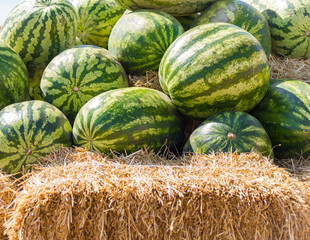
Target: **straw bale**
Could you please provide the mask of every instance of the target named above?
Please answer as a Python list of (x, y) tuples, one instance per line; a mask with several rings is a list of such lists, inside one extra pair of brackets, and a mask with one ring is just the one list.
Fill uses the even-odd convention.
[(4, 233), (5, 228), (4, 227), (4, 223), (6, 222), (8, 215), (9, 207), (12, 201), (14, 200), (16, 192), (16, 188), (14, 183), (10, 176), (4, 173), (0, 170), (0, 239), (6, 239), (6, 235)]
[[(14, 205), (14, 210), (7, 224), (7, 232), (11, 239), (17, 240), (30, 239), (79, 239), (83, 240), (112, 239), (227, 239), (310, 239), (310, 213), (302, 192), (303, 185), (298, 179), (292, 178), (288, 172), (256, 154), (224, 154), (184, 156), (170, 161), (155, 154), (141, 151), (125, 157), (114, 158), (89, 152), (82, 149), (71, 151), (63, 151), (51, 156), (50, 162), (52, 166), (43, 169), (34, 174), (25, 181), (24, 187)], [(55, 165), (55, 159), (59, 156), (63, 165)]]
[(155, 89), (161, 91), (162, 91), (161, 87), (159, 82), (158, 73), (157, 71), (147, 71), (145, 75), (135, 75), (129, 74), (129, 81), (131, 86), (138, 87), (145, 87)]

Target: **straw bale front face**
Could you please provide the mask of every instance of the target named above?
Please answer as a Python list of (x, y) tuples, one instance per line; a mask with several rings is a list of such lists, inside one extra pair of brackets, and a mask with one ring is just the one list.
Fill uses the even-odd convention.
[(7, 225), (9, 234), (12, 239), (125, 239), (266, 239), (310, 239), (310, 212), (302, 193), (302, 183), (290, 177), (289, 173), (255, 154), (243, 155), (226, 154), (210, 156), (201, 156), (183, 157), (176, 165), (153, 154), (144, 154), (132, 155), (123, 160), (117, 159), (112, 160), (82, 151), (66, 155), (66, 165), (47, 168), (35, 174), (26, 181), (23, 189), (15, 203), (13, 215)]

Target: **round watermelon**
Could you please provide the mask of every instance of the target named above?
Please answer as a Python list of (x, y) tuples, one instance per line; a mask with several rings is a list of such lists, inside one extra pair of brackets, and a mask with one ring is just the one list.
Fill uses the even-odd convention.
[(124, 13), (126, 9), (117, 4), (114, 0), (81, 0), (77, 6), (77, 10), (79, 17), (77, 32), (79, 38), (84, 44), (100, 46), (100, 47), (107, 48), (108, 46), (108, 40), (113, 27), (115, 24)]
[(179, 37), (167, 50), (160, 64), (159, 71), (159, 76), (160, 84), (164, 92), (170, 96), (174, 104), (183, 114), (193, 118), (204, 119), (217, 113), (225, 111), (248, 111), (261, 101), (268, 88), (270, 72), (266, 55), (261, 45), (256, 38), (246, 31), (234, 25), (226, 23), (208, 23), (210, 24), (201, 25), (191, 29)]
[(216, 114), (206, 119), (198, 128), (193, 131), (185, 145), (184, 152), (190, 152), (192, 151), (199, 154), (209, 154), (213, 152), (232, 152), (245, 153), (253, 151), (257, 152), (265, 156), (273, 156), (273, 152), (271, 143), (269, 137), (260, 122), (254, 117), (247, 113), (241, 112), (221, 112), (223, 113)]
[(119, 60), (127, 72), (135, 74), (143, 74), (149, 70), (158, 70), (159, 64), (163, 55), (172, 42), (180, 35), (182, 34), (184, 30), (180, 23), (175, 18), (164, 12), (157, 10), (138, 10), (124, 14), (115, 25), (110, 36), (108, 46), (109, 51)]
[(306, 158), (310, 157), (310, 86), (306, 83), (297, 80), (279, 79), (272, 79), (266, 95), (260, 103), (255, 107), (251, 113), (261, 122), (269, 135), (274, 148), (275, 157), (280, 159), (289, 158), (298, 158), (302, 156)]
[(67, 0), (22, 0), (11, 12), (0, 30), (0, 38), (9, 44), (22, 58), (28, 70), (29, 75), (30, 97), (34, 99), (41, 99), (40, 88), (40, 79), (45, 68), (51, 59), (67, 48), (75, 45), (77, 26), (77, 15), (75, 10), (71, 3)]
[(310, 54), (310, 0), (278, 0), (274, 1), (266, 0), (245, 0), (250, 4), (262, 12), (269, 24), (272, 42), (272, 50), (278, 54), (293, 58), (307, 58)]
[(75, 120), (73, 127), (73, 139), (76, 146), (85, 147), (90, 150), (107, 153), (111, 151), (131, 153), (145, 147), (151, 150), (158, 150), (165, 145), (172, 150), (179, 148), (183, 138), (183, 120), (179, 113), (170, 100), (168, 96), (161, 92), (153, 89), (138, 87), (132, 87), (128, 88), (118, 89), (108, 91), (93, 98), (81, 108)]
[(10, 104), (23, 101), (27, 98), (28, 94), (29, 86), (27, 69), (24, 63), (20, 57), (6, 42), (0, 41), (0, 111), (4, 107)]
[(0, 169), (8, 173), (16, 173), (21, 171), (23, 167), (28, 168), (32, 163), (37, 163), (38, 159), (55, 150), (62, 145), (68, 147), (72, 145), (72, 129), (71, 125), (64, 114), (59, 109), (48, 103), (38, 100), (33, 100), (12, 104), (4, 108), (0, 112)]
[(252, 6), (245, 2), (240, 0), (221, 0), (215, 2), (202, 12), (200, 16), (197, 19), (195, 24), (198, 25), (204, 24), (212, 22), (224, 22), (233, 24), (242, 28), (252, 34), (261, 44), (264, 49), (267, 56), (269, 56), (271, 48), (271, 40), (269, 28), (268, 24), (264, 16), (256, 9)]
[(104, 48), (93, 46), (81, 45), (64, 51), (53, 59), (44, 71), (40, 84), (42, 93), (44, 100), (52, 104), (61, 110), (73, 124), (76, 115), (82, 106), (92, 98), (101, 93), (112, 89), (119, 88), (128, 87), (128, 79), (124, 69), (118, 61)]

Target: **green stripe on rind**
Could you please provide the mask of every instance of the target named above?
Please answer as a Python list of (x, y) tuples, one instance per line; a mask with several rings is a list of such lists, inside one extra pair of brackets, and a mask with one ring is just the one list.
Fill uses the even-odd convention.
[(20, 102), (26, 100), (28, 93), (29, 86), (27, 69), (24, 63), (20, 57), (6, 42), (0, 41), (0, 110), (6, 106), (13, 103)]
[(278, 80), (270, 80), (270, 86), (263, 100), (255, 107), (251, 113), (260, 121), (266, 130), (270, 137), (271, 141), (274, 146), (275, 157), (280, 158), (290, 158), (299, 157), (300, 154), (307, 159), (310, 155), (310, 86), (302, 81), (294, 80), (276, 79)]
[(83, 45), (66, 50), (54, 58), (48, 65), (43, 74), (40, 86), (44, 100), (58, 107), (68, 118), (72, 123), (74, 120), (76, 115), (82, 106), (92, 98), (101, 93), (116, 88), (123, 88), (128, 86), (128, 79), (124, 69), (118, 61), (105, 49), (98, 47)]
[(183, 114), (195, 118), (204, 119), (219, 112), (228, 111), (247, 111), (251, 109), (262, 99), (266, 92), (268, 87), (270, 73), (267, 58), (265, 53), (258, 41), (250, 34), (244, 30), (231, 24), (223, 23), (210, 23), (193, 28), (182, 35), (168, 48), (160, 64), (159, 73), (159, 79), (163, 91), (171, 97), (172, 101)]
[(205, 10), (202, 13), (196, 20), (196, 25), (200, 25), (212, 22), (224, 22), (233, 24), (242, 28), (252, 34), (261, 44), (264, 49), (267, 56), (269, 56), (271, 48), (271, 40), (269, 28), (268, 23), (263, 15), (256, 9), (250, 5), (242, 1), (236, 0), (222, 0), (216, 2), (211, 5)]
[(136, 74), (143, 74), (149, 70), (157, 70), (162, 57), (166, 50), (175, 39), (184, 32), (184, 30), (180, 23), (173, 17), (161, 11), (155, 10), (138, 10), (123, 15), (115, 25), (110, 35), (108, 47), (109, 51), (119, 60), (126, 71)]
[(108, 48), (108, 40), (113, 27), (118, 20), (122, 16), (126, 9), (117, 4), (114, 0), (81, 0), (77, 7), (77, 11), (79, 16), (78, 27), (78, 36), (84, 44), (100, 46), (100, 47)]
[(272, 50), (277, 53), (292, 58), (308, 57), (310, 54), (310, 37), (306, 34), (310, 35), (310, 2), (307, 0), (284, 0), (278, 1), (260, 0), (259, 2), (256, 0), (248, 0), (247, 2), (260, 10), (267, 20), (270, 28), (272, 43)]
[(133, 10), (140, 9), (154, 9), (161, 10), (175, 16), (184, 16), (192, 14), (200, 11), (206, 8), (210, 3), (215, 2), (215, 0), (190, 0), (192, 1), (186, 0), (116, 0), (116, 2), (122, 6), (127, 9)]
[(21, 56), (27, 67), (29, 75), (30, 85), (30, 96), (33, 98), (40, 98), (40, 90), (39, 86), (42, 73), (49, 61), (55, 56), (75, 43), (77, 24), (77, 15), (75, 10), (71, 3), (66, 0), (55, 0), (51, 1), (35, 0), (28, 0), (24, 1), (21, 1), (12, 11), (3, 25), (0, 32), (0, 39), (5, 41)]
[[(272, 146), (269, 137), (260, 122), (254, 117), (249, 114), (242, 112), (225, 112), (214, 115), (206, 120), (191, 134), (189, 139), (186, 144), (184, 151), (186, 152), (191, 151), (201, 154), (209, 154), (213, 152), (232, 152), (245, 153), (254, 151), (266, 156), (273, 156)], [(230, 139), (228, 134), (234, 134), (235, 139)]]
[(165, 142), (169, 147), (179, 146), (183, 138), (183, 121), (180, 115), (169, 99), (166, 95), (156, 90), (145, 88), (130, 87), (121, 89), (111, 90), (95, 97), (82, 107), (77, 116), (73, 128), (73, 137), (75, 145), (85, 147), (90, 150), (108, 153), (112, 150), (123, 153), (125, 148), (127, 153), (136, 151), (144, 146), (150, 149), (157, 150), (162, 147)]
[[(38, 158), (42, 157), (56, 149), (61, 145), (68, 147), (72, 145), (72, 128), (69, 122), (63, 113), (55, 107), (48, 103), (42, 101), (34, 100), (35, 101), (30, 101), (12, 104), (4, 108), (0, 113), (0, 169), (8, 173), (15, 173), (21, 171), (22, 167), (38, 162)], [(31, 149), (31, 155), (26, 154), (29, 149)]]

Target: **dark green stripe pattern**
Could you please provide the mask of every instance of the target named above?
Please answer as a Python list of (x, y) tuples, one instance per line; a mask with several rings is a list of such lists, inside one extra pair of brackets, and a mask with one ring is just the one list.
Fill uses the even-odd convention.
[(119, 60), (126, 71), (135, 74), (145, 74), (146, 71), (153, 70), (157, 70), (162, 57), (167, 49), (174, 40), (184, 32), (182, 25), (173, 17), (168, 14), (158, 10), (139, 10), (127, 13), (122, 16), (113, 28), (109, 39), (108, 48), (111, 53)]
[(243, 1), (237, 0), (222, 0), (216, 2), (211, 5), (205, 10), (202, 13), (196, 20), (196, 26), (212, 22), (224, 22), (233, 24), (242, 28), (252, 34), (261, 44), (264, 49), (267, 56), (269, 56), (271, 49), (271, 38), (268, 23), (264, 16), (256, 9), (252, 6)]
[(268, 135), (260, 122), (254, 117), (247, 113), (241, 112), (223, 112), (213, 116), (204, 121), (190, 136), (184, 148), (184, 152), (192, 151), (199, 154), (209, 154), (213, 152), (230, 152), (247, 153), (253, 151), (263, 155), (273, 157), (272, 146)]
[(28, 94), (29, 86), (27, 69), (24, 63), (20, 57), (6, 42), (0, 41), (0, 110), (6, 106), (10, 104), (20, 102), (26, 100)]
[(29, 75), (30, 85), (30, 94), (31, 98), (40, 99), (40, 81), (43, 71), (49, 62), (58, 54), (69, 47), (75, 45), (77, 26), (77, 15), (75, 10), (71, 3), (67, 0), (23, 0), (11, 12), (3, 25), (0, 32), (0, 39), (5, 41), (20, 55), (27, 67)]
[(40, 86), (44, 100), (52, 104), (61, 110), (73, 124), (76, 115), (82, 106), (88, 101), (99, 94), (112, 89), (128, 87), (128, 79), (124, 69), (121, 65), (106, 49), (99, 47), (85, 45), (81, 45), (64, 51), (53, 59), (44, 71)]
[(270, 86), (263, 100), (255, 107), (251, 113), (261, 122), (269, 135), (274, 148), (275, 156), (280, 159), (289, 158), (299, 158), (301, 154), (305, 158), (310, 157), (310, 86), (306, 83), (296, 80), (275, 79), (270, 81)]
[(99, 46), (104, 48), (108, 48), (108, 40), (112, 29), (115, 24), (124, 13), (126, 9), (117, 4), (114, 0), (81, 0), (77, 6), (77, 11), (79, 16), (78, 27), (78, 36), (84, 44), (93, 45)]
[(172, 101), (175, 105), (183, 114), (193, 118), (204, 119), (217, 113), (225, 111), (248, 111), (261, 101), (268, 88), (270, 72), (266, 55), (261, 45), (256, 38), (244, 30), (231, 24), (225, 23), (208, 23), (210, 24), (201, 25), (191, 29), (179, 37), (167, 50), (160, 64), (159, 71), (159, 79), (163, 91), (171, 97)]
[(55, 150), (61, 146), (70, 147), (72, 144), (72, 129), (71, 125), (63, 113), (51, 104), (37, 100), (36, 100), (12, 104), (1, 110), (0, 115), (0, 169), (8, 173), (16, 173), (22, 170), (23, 167), (28, 168), (30, 164), (37, 163), (39, 158)]
[(168, 96), (161, 92), (153, 89), (137, 87), (130, 87), (121, 89), (111, 90), (95, 97), (82, 107), (77, 116), (73, 126), (73, 139), (76, 146), (86, 147), (87, 149), (110, 154), (110, 150), (122, 153), (125, 151), (129, 153), (136, 151), (144, 147), (158, 151), (165, 143), (172, 151), (179, 147), (183, 139), (183, 120), (177, 110), (173, 105)]

